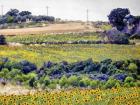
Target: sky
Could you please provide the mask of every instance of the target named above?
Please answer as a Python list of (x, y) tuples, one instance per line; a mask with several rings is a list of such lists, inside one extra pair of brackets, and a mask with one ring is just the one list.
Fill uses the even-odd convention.
[[(49, 15), (58, 18), (72, 20), (81, 20), (85, 21), (87, 17), (87, 13), (86, 12), (88, 8), (89, 12), (89, 14), (88, 12), (90, 22), (91, 21), (98, 21), (103, 20), (101, 21), (106, 21), (108, 20), (107, 16), (110, 12), (112, 9), (121, 7), (122, 8), (129, 8), (129, 9), (133, 15), (140, 15), (140, 0), (0, 0), (0, 5), (3, 5), (4, 9), (3, 8), (4, 13), (8, 11), (10, 9), (16, 8), (20, 10), (26, 10), (31, 11), (33, 15), (46, 15), (47, 13), (47, 8), (46, 10), (47, 5), (49, 7), (48, 12)], [(1, 7), (0, 9), (0, 15), (1, 13)]]

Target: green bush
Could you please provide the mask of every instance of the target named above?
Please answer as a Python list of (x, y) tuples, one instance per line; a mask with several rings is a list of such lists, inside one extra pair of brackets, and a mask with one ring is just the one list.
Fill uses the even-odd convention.
[(79, 86), (82, 87), (86, 87), (90, 85), (90, 81), (92, 81), (87, 77), (83, 77), (79, 82)]
[(7, 22), (9, 23), (13, 23), (14, 19), (14, 17), (10, 16), (8, 16), (8, 18)]
[(107, 88), (105, 89), (115, 87), (117, 86), (119, 81), (115, 79), (111, 78), (109, 78), (109, 80), (105, 83), (104, 88)]
[(52, 89), (56, 89), (56, 84), (52, 83), (48, 85), (48, 88)]
[(90, 81), (90, 87), (93, 88), (97, 88), (99, 84), (99, 81), (95, 80), (91, 80), (93, 81)]
[(124, 81), (126, 83), (134, 82), (134, 78), (132, 77), (126, 77)]
[(45, 85), (43, 86), (48, 86), (50, 84), (50, 80), (48, 76), (44, 76), (40, 78), (39, 83)]
[(8, 75), (9, 79), (13, 79), (18, 75), (22, 75), (22, 74), (21, 70), (17, 69), (11, 69), (13, 70), (9, 71)]
[(68, 82), (68, 78), (64, 75), (59, 81), (59, 83), (61, 87), (65, 87), (65, 88), (69, 86)]
[(9, 70), (5, 68), (1, 70), (3, 71), (0, 72), (0, 78), (9, 79), (8, 72), (9, 74)]
[(132, 72), (136, 72), (138, 68), (136, 64), (134, 63), (130, 63), (128, 67), (128, 69)]
[(78, 77), (76, 76), (70, 76), (68, 79), (69, 84), (73, 86), (78, 86), (79, 85), (78, 82)]

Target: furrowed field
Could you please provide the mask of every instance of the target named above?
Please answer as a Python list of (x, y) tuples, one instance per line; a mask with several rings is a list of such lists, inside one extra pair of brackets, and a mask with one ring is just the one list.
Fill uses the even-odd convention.
[(12, 59), (13, 60), (18, 60), (16, 61), (23, 60), (28, 60), (39, 65), (42, 64), (43, 61), (51, 61), (55, 62), (66, 61), (73, 62), (83, 60), (90, 58), (93, 58), (94, 61), (99, 61), (103, 60), (107, 58), (110, 58), (114, 60), (124, 60), (133, 58), (134, 59), (140, 58), (140, 45), (134, 46), (136, 45), (121, 45), (103, 44), (62, 44), (64, 45), (59, 44), (57, 45), (51, 45), (41, 46), (43, 45), (23, 46), (19, 47), (13, 46), (15, 47), (7, 46), (0, 46), (0, 56), (3, 57), (8, 57)]

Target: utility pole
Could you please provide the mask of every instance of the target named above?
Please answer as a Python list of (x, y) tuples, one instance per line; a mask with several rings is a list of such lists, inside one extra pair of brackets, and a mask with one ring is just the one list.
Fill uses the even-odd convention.
[(86, 12), (87, 18), (87, 24), (88, 26), (89, 18), (89, 10), (87, 8)]
[(49, 7), (48, 6), (46, 7), (47, 11), (47, 17), (49, 13), (48, 14), (49, 10), (48, 12)]
[(3, 16), (3, 5), (1, 5), (1, 16)]

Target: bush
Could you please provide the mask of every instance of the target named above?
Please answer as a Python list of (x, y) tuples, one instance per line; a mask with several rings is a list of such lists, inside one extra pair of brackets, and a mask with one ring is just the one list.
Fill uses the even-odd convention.
[(42, 83), (45, 87), (49, 85), (50, 84), (50, 80), (48, 76), (44, 76), (39, 79), (39, 82), (42, 86)]
[(79, 82), (79, 86), (82, 87), (86, 87), (90, 85), (90, 81), (92, 81), (87, 77), (82, 77), (82, 78)]
[(134, 82), (134, 78), (132, 77), (126, 77), (124, 82), (127, 83)]
[(65, 76), (63, 76), (59, 81), (59, 83), (61, 87), (65, 87), (65, 88), (69, 86), (68, 82), (68, 78)]
[(4, 35), (0, 35), (0, 45), (5, 45), (6, 43), (6, 37), (5, 39)]
[(96, 80), (92, 80), (91, 82), (90, 80), (90, 87), (95, 89), (96, 88), (98, 87), (99, 83), (100, 82)]
[(117, 74), (113, 76), (115, 77), (114, 78), (122, 82), (124, 81), (127, 75), (123, 74)]
[(28, 73), (33, 71), (37, 69), (36, 65), (28, 61), (24, 60), (16, 64), (14, 68), (19, 69), (21, 69), (23, 73), (27, 74)]
[(129, 44), (129, 37), (116, 29), (112, 29), (108, 31), (107, 30), (107, 34), (108, 42), (112, 44)]
[(48, 85), (48, 88), (52, 89), (56, 89), (56, 84), (52, 83)]
[(79, 85), (78, 82), (78, 77), (74, 76), (70, 76), (68, 79), (69, 84), (73, 86), (78, 86)]
[(11, 71), (13, 67), (15, 64), (16, 63), (12, 61), (8, 61), (4, 64), (4, 68), (6, 68)]
[(14, 79), (17, 75), (21, 75), (22, 74), (21, 70), (15, 69), (11, 69), (13, 70), (9, 71), (8, 76), (9, 74), (9, 79), (13, 79), (14, 81)]
[(8, 79), (9, 77), (8, 76), (9, 70), (4, 68), (4, 70), (3, 68), (1, 72), (0, 73), (0, 78)]
[(138, 68), (136, 64), (134, 63), (130, 63), (128, 67), (128, 69), (132, 72), (136, 72)]
[(100, 81), (107, 81), (109, 77), (109, 76), (105, 74), (101, 74), (97, 75), (96, 79)]
[(104, 87), (107, 88), (111, 88), (116, 86), (117, 83), (118, 85), (118, 81), (115, 79), (111, 78), (105, 83)]

